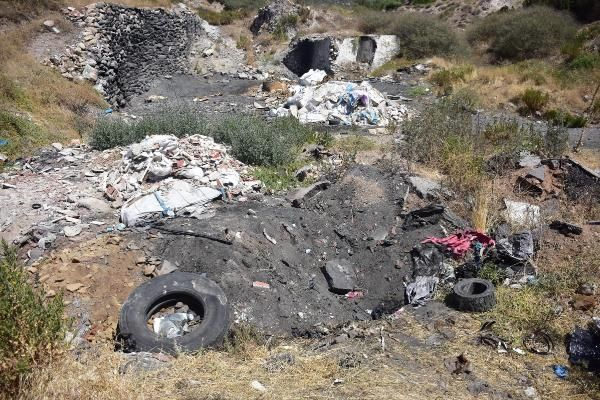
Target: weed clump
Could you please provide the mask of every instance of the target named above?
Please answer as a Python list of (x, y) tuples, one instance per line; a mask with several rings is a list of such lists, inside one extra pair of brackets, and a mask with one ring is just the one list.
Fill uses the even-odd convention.
[(456, 84), (461, 82), (465, 82), (468, 77), (473, 74), (474, 68), (472, 65), (467, 64), (463, 65), (459, 65), (446, 69), (444, 69), (434, 72), (429, 79), (431, 82), (440, 88), (442, 94), (447, 95), (451, 94)]
[(3, 240), (0, 244), (0, 319), (2, 323), (0, 327), (0, 393), (11, 395), (15, 395), (21, 390), (33, 368), (48, 363), (60, 348), (65, 331), (65, 323), (63, 317), (64, 305), (60, 295), (46, 301), (43, 294), (33, 289), (28, 281), (27, 273), (19, 262), (15, 251)]
[(522, 107), (521, 112), (526, 113), (533, 114), (542, 110), (548, 103), (550, 98), (548, 94), (536, 89), (530, 89), (525, 90), (518, 98), (517, 100), (522, 103)]
[(219, 12), (204, 8), (198, 8), (196, 11), (199, 17), (205, 20), (212, 25), (228, 25), (246, 16), (245, 12), (238, 10), (231, 10), (227, 9)]
[(525, 9), (513, 10), (492, 14), (484, 18), (474, 25), (467, 33), (467, 39), (473, 44), (483, 43), (488, 45), (488, 51), (498, 60), (521, 60), (551, 56), (559, 53), (561, 48), (575, 37), (577, 25), (574, 20), (569, 14), (557, 11), (544, 7), (533, 7)]

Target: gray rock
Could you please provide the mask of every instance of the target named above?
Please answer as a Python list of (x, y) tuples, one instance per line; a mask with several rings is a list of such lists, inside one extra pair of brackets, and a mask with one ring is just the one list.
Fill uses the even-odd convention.
[(416, 176), (408, 177), (408, 180), (418, 196), (421, 198), (431, 200), (438, 198), (442, 186), (438, 183), (421, 177)]
[(63, 228), (64, 234), (67, 237), (73, 237), (79, 235), (82, 231), (82, 226), (80, 225), (75, 225), (71, 226), (67, 226)]
[(541, 182), (543, 182), (545, 178), (545, 166), (541, 166), (528, 171), (528, 172), (526, 176), (534, 178), (540, 181)]
[(328, 181), (320, 181), (315, 183), (308, 187), (303, 188), (299, 188), (292, 192), (287, 195), (287, 199), (291, 202), (293, 207), (301, 207), (305, 200), (313, 196), (319, 192), (328, 188), (332, 184)]
[(98, 78), (98, 71), (93, 67), (89, 65), (86, 65), (82, 73), (82, 77), (87, 80), (89, 80), (95, 82)]
[(179, 269), (178, 268), (178, 267), (166, 260), (164, 260), (160, 269), (156, 272), (158, 276), (165, 275), (173, 272)]
[(296, 178), (301, 182), (305, 180), (309, 173), (313, 171), (313, 166), (311, 165), (306, 165), (297, 170), (295, 173)]
[(344, 259), (335, 259), (327, 262), (327, 263), (324, 269), (324, 273), (331, 291), (337, 293), (344, 294), (354, 289), (356, 285), (355, 271), (349, 261)]
[(112, 213), (111, 207), (103, 201), (99, 199), (92, 197), (85, 197), (78, 200), (77, 205), (81, 207), (85, 208), (95, 213), (103, 214), (107, 214)]

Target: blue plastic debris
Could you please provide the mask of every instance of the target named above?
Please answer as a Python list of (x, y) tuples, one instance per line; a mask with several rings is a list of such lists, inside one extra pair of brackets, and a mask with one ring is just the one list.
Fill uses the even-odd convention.
[(562, 378), (560, 379), (565, 379), (568, 377), (569, 373), (568, 369), (566, 366), (562, 365), (553, 365), (553, 370), (557, 377)]
[(4, 139), (1, 139), (0, 137), (0, 146), (5, 146), (9, 144), (8, 140)]
[(113, 109), (111, 108), (109, 108), (104, 111), (105, 114), (109, 114), (113, 112)]

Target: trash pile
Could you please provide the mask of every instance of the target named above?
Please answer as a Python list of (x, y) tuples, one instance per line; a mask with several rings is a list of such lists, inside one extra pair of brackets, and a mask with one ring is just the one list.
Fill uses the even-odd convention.
[(272, 115), (279, 117), (293, 116), (303, 123), (327, 123), (331, 125), (350, 125), (387, 126), (394, 122), (402, 121), (406, 116), (409, 110), (406, 106), (387, 99), (366, 81), (359, 84), (340, 81), (331, 81), (311, 86), (314, 80), (302, 77), (302, 85), (297, 85), (290, 88), (292, 95), (283, 106), (271, 111)]
[(248, 167), (227, 154), (227, 147), (214, 142), (212, 138), (200, 135), (195, 135), (180, 139), (170, 135), (154, 135), (130, 146), (124, 151), (121, 165), (104, 175), (101, 186), (105, 197), (111, 201), (124, 201), (121, 211), (121, 220), (127, 226), (134, 226), (142, 220), (160, 214), (164, 216), (184, 215), (199, 218), (207, 210), (206, 204), (219, 197), (230, 200), (235, 196), (241, 196), (248, 191), (261, 188), (260, 181), (252, 180), (242, 181), (241, 175), (248, 178)]

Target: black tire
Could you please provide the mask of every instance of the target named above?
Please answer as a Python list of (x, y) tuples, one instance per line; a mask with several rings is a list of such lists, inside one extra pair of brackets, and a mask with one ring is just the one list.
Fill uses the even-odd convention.
[[(229, 308), (227, 299), (221, 288), (214, 282), (197, 274), (181, 272), (175, 272), (170, 274), (157, 277), (141, 285), (134, 290), (122, 306), (118, 325), (119, 337), (125, 351), (136, 351), (165, 352), (171, 354), (194, 351), (202, 348), (221, 344), (229, 326)], [(182, 336), (170, 339), (159, 337), (147, 326), (147, 322), (151, 315), (161, 308), (180, 301), (188, 305), (192, 310), (202, 313), (202, 322), (190, 332)]]
[(462, 279), (456, 283), (453, 289), (453, 304), (459, 311), (484, 312), (493, 308), (496, 304), (495, 287), (490, 281), (478, 278)]

